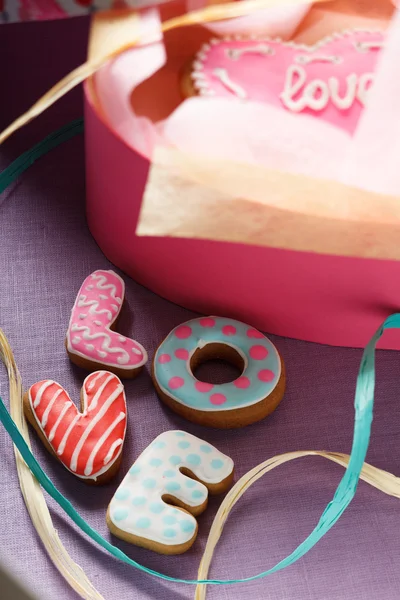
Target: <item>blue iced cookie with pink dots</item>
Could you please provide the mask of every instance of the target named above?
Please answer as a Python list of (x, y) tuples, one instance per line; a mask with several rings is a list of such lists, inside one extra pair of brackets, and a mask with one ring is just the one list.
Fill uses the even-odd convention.
[(198, 527), (195, 517), (205, 510), (209, 493), (214, 494), (225, 492), (231, 485), (233, 478), (233, 460), (208, 443), (183, 431), (167, 431), (158, 436), (142, 453), (134, 463), (121, 483), (110, 503), (107, 514), (107, 524), (113, 534), (126, 541), (163, 554), (180, 554), (190, 548), (196, 538)]
[[(161, 400), (177, 413), (191, 421), (212, 427), (229, 428), (241, 427), (258, 421), (270, 414), (278, 405), (283, 397), (285, 386), (284, 364), (274, 344), (263, 334), (249, 325), (229, 318), (215, 317), (203, 317), (191, 320), (173, 329), (157, 349), (153, 362), (152, 372), (154, 384)], [(194, 371), (201, 363), (215, 359), (222, 359), (235, 365), (241, 372), (239, 377), (229, 383), (213, 384), (201, 381), (195, 377)]]

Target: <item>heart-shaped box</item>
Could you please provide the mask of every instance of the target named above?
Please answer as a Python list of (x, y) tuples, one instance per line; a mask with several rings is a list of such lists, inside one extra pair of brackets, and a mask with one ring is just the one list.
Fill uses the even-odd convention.
[[(177, 237), (137, 236), (135, 230), (147, 203), (142, 201), (152, 184), (154, 165), (150, 159), (151, 150), (168, 130), (169, 119), (158, 124), (175, 110), (172, 116), (177, 120), (188, 106), (193, 107), (193, 115), (202, 99), (192, 98), (182, 104), (179, 81), (180, 74), (204, 43), (216, 36), (197, 27), (174, 31), (164, 37), (168, 55), (166, 66), (164, 46), (155, 44), (124, 53), (86, 85), (85, 125), (88, 223), (94, 237), (108, 258), (129, 275), (163, 297), (198, 312), (229, 315), (270, 333), (333, 345), (362, 346), (385, 316), (397, 308), (400, 291), (400, 264), (394, 260), (379, 260), (372, 257), (380, 254), (356, 247), (352, 256), (336, 256), (331, 250), (326, 255), (320, 247), (316, 253), (311, 235), (309, 251), (294, 251), (289, 243), (274, 247), (220, 241), (216, 234), (213, 240)], [(356, 94), (350, 107), (338, 115), (338, 109), (331, 101), (324, 109), (325, 120), (285, 110), (276, 86), (276, 120), (264, 134), (277, 138), (281, 135), (296, 143), (297, 119), (307, 119), (310, 135), (324, 150), (320, 156), (314, 147), (312, 168), (319, 176), (335, 180), (337, 173), (334, 160), (350, 151), (351, 134), (360, 116), (365, 93)], [(370, 73), (376, 56), (374, 48), (366, 64), (362, 48), (353, 45), (351, 51), (356, 62), (344, 71), (343, 63), (329, 63), (330, 67), (340, 69), (342, 74), (337, 93), (344, 97), (343, 78), (357, 75), (357, 93), (360, 76)], [(360, 44), (369, 41), (348, 35), (332, 39), (317, 50), (335, 58), (344, 40)], [(193, 137), (181, 129), (183, 150), (197, 135), (204, 145), (200, 150), (214, 152), (213, 144), (206, 140), (211, 129), (205, 130), (201, 121)], [(324, 224), (325, 214), (331, 207), (322, 200), (314, 216), (317, 229)], [(325, 61), (307, 63), (307, 74), (314, 81), (320, 71)], [(304, 46), (288, 45), (293, 57), (312, 55)], [(387, 348), (399, 348), (395, 336), (387, 336), (384, 341)], [(349, 233), (344, 226), (341, 242), (358, 226), (349, 219)], [(284, 118), (291, 125), (287, 131), (279, 130), (279, 121)], [(366, 33), (370, 43), (379, 38), (380, 34)], [(287, 213), (288, 231), (296, 211)], [(286, 226), (281, 211), (279, 226), (284, 232)], [(276, 69), (276, 75), (284, 84), (285, 74)], [(160, 224), (166, 220), (162, 212), (156, 216)], [(149, 69), (146, 60), (152, 54), (153, 66)], [(376, 243), (367, 235), (365, 245)], [(229, 105), (229, 110), (236, 110), (238, 103)], [(375, 218), (372, 213), (366, 216), (370, 223)], [(173, 203), (166, 217), (176, 210)], [(258, 104), (261, 113), (267, 106)], [(137, 117), (132, 119), (132, 105)], [(179, 235), (171, 229), (168, 235)]]

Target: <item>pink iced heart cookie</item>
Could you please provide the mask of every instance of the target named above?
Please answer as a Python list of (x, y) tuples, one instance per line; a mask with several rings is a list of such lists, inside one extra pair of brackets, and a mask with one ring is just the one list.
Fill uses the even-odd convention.
[(84, 381), (81, 393), (81, 412), (76, 406), (62, 386), (51, 380), (44, 380), (34, 384), (24, 396), (24, 410), (28, 419), (49, 451), (56, 456), (65, 467), (79, 478), (96, 483), (105, 483), (118, 469), (125, 437), (127, 412), (124, 388), (117, 376), (106, 371), (98, 371), (88, 376)]
[(300, 45), (292, 42), (283, 42), (278, 39), (214, 39), (202, 47), (194, 62), (191, 76), (195, 93), (206, 96), (230, 97), (266, 103), (297, 113), (306, 113), (326, 120), (350, 133), (354, 131), (363, 108), (366, 104), (369, 90), (373, 82), (376, 63), (384, 43), (384, 34), (380, 32), (353, 30), (325, 38), (313, 46)]
[(85, 279), (78, 293), (72, 312), (66, 338), (66, 346), (70, 360), (75, 364), (89, 370), (96, 370), (101, 366), (123, 378), (131, 378), (136, 376), (147, 361), (147, 353), (143, 346), (134, 340), (123, 336), (112, 330), (114, 324), (119, 314), (124, 300), (125, 288), (123, 280), (113, 271), (98, 270)]

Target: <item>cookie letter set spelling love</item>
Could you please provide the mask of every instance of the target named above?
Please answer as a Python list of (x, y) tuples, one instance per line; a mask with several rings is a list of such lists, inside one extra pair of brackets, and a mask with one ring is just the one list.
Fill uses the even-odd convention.
[[(108, 482), (117, 472), (121, 462), (129, 410), (124, 388), (119, 378), (132, 378), (138, 374), (147, 360), (147, 352), (140, 343), (117, 333), (114, 328), (124, 300), (125, 286), (121, 277), (112, 271), (99, 270), (87, 277), (80, 288), (72, 310), (65, 343), (68, 356), (73, 363), (91, 372), (82, 383), (80, 410), (60, 383), (49, 379), (36, 382), (24, 395), (24, 413), (48, 451), (60, 461), (68, 471), (86, 483), (101, 484)], [(285, 391), (285, 368), (278, 351), (269, 339), (251, 326), (235, 320), (221, 317), (200, 317), (174, 328), (156, 350), (152, 365), (152, 379), (159, 398), (175, 412), (193, 422), (213, 427), (228, 428), (242, 427), (264, 418), (278, 406)], [(107, 513), (107, 525), (114, 535), (130, 543), (164, 554), (179, 554), (188, 550), (196, 539), (198, 528), (196, 517), (206, 509), (208, 494), (223, 494), (233, 483), (233, 461), (209, 443), (183, 431), (168, 431), (159, 435), (135, 461), (112, 498)], [(223, 359), (239, 368), (240, 376), (230, 383), (212, 384), (198, 380), (193, 373), (202, 362), (216, 358)]]

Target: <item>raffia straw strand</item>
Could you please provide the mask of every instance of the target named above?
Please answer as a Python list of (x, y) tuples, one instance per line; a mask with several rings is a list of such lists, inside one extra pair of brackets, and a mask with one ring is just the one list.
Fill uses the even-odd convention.
[[(61, 542), (54, 527), (41, 487), (19, 454), (18, 450), (14, 447), (17, 470), (22, 494), (32, 522), (52, 561), (61, 574), (78, 595), (87, 600), (104, 600), (103, 596), (95, 589), (80, 566), (75, 563)], [(24, 416), (22, 403), (23, 393), (21, 377), (10, 346), (4, 333), (0, 328), (0, 358), (6, 367), (9, 381), (10, 413), (30, 449), (31, 449), (28, 427)]]
[[(0, 133), (0, 145), (14, 133), (38, 116), (68, 92), (96, 72), (111, 59), (127, 49), (135, 46), (140, 42), (140, 38), (133, 36), (129, 43), (125, 42), (108, 54), (90, 60), (75, 69), (62, 79), (45, 94), (26, 112), (19, 117)], [(162, 26), (162, 31), (165, 32), (175, 28), (197, 24), (241, 17), (257, 10), (285, 5), (302, 5), (310, 0), (244, 0), (221, 5), (215, 5), (168, 20)], [(314, 0), (315, 3), (325, 2), (328, 0)], [(117, 31), (112, 35), (119, 35)]]
[[(296, 451), (275, 456), (257, 466), (241, 477), (225, 497), (214, 519), (208, 538), (205, 550), (202, 557), (198, 571), (198, 580), (207, 579), (215, 548), (220, 538), (227, 519), (234, 506), (251, 485), (268, 472), (281, 465), (292, 460), (308, 456), (320, 456), (347, 468), (350, 457), (346, 454), (320, 451)], [(396, 498), (400, 498), (400, 478), (390, 473), (364, 463), (360, 478), (377, 489)], [(203, 584), (197, 584), (195, 592), (194, 600), (205, 600), (207, 586)]]

